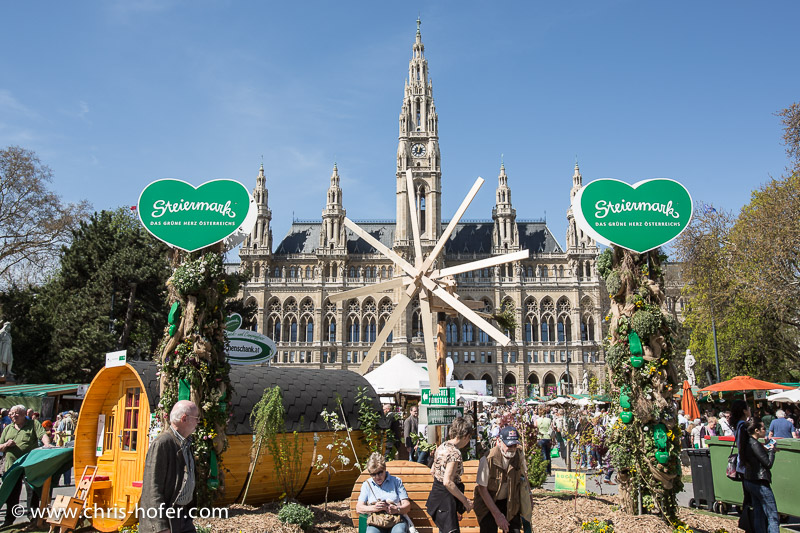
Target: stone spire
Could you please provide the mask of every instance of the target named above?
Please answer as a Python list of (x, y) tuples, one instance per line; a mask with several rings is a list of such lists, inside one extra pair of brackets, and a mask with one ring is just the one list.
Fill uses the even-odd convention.
[(330, 185), (327, 194), (327, 201), (325, 209), (322, 212), (322, 230), (320, 233), (320, 246), (327, 251), (331, 250), (344, 252), (346, 242), (344, 220), (346, 213), (343, 207), (342, 198), (342, 190), (340, 186), (340, 179), (337, 164), (334, 163), (333, 169), (330, 179)]
[[(596, 247), (594, 240), (580, 228), (577, 225), (574, 215), (571, 203), (567, 213), (568, 225), (566, 238), (568, 251), (583, 250), (591, 249), (592, 253)], [(572, 187), (570, 191), (570, 202), (574, 201), (575, 197), (582, 186), (582, 177), (579, 167), (577, 157), (576, 158), (572, 179)]]
[(432, 246), (441, 233), (441, 165), (438, 138), (438, 117), (434, 104), (432, 84), (429, 75), (428, 63), (425, 57), (420, 28), (421, 22), (418, 18), (415, 41), (412, 47), (412, 57), (409, 62), (408, 76), (404, 86), (404, 96), (399, 119), (399, 140), (398, 144), (396, 184), (397, 218), (394, 247), (407, 247), (411, 245), (411, 231), (406, 180), (406, 169), (412, 170), (420, 220), (419, 225), (424, 246)]
[(257, 205), (257, 220), (251, 233), (244, 241), (240, 255), (259, 256), (271, 256), (272, 236), (270, 224), (271, 223), (272, 213), (268, 206), (268, 190), (266, 186), (266, 178), (262, 162), (256, 181), (256, 186), (252, 193)]
[(504, 164), (505, 163), (501, 163), (500, 172), (498, 179), (498, 186), (496, 190), (496, 204), (492, 211), (492, 217), (494, 221), (493, 238), (493, 253), (502, 253), (508, 251), (514, 251), (519, 249), (519, 239), (518, 230), (516, 222), (516, 210), (512, 207), (511, 198), (511, 190), (508, 184), (508, 178)]

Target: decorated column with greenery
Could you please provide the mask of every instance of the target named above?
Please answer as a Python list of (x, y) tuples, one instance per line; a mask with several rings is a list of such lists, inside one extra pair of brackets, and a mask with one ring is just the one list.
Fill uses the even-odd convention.
[(677, 326), (673, 317), (663, 308), (665, 300), (662, 262), (665, 258), (658, 249), (641, 254), (615, 246), (604, 251), (598, 259), (598, 272), (604, 278), (610, 299), (609, 332), (604, 342), (616, 420), (608, 434), (611, 461), (618, 473), (622, 508), (631, 515), (638, 512), (640, 495), (643, 510), (658, 511), (673, 525), (677, 519), (676, 495), (682, 490), (680, 455), (680, 428), (677, 423), (677, 409), (672, 396), (677, 389), (678, 379), (674, 365), (673, 337)]
[(171, 261), (174, 272), (167, 282), (171, 307), (166, 328), (157, 353), (161, 396), (156, 412), (161, 427), (167, 427), (169, 412), (176, 401), (186, 399), (194, 402), (200, 408), (200, 421), (193, 437), (196, 462), (197, 482), (196, 494), (200, 505), (209, 505), (224, 490), (224, 480), (220, 462), (227, 445), (225, 429), (232, 410), (230, 381), (229, 376), (230, 366), (226, 359), (225, 314), (225, 299), (236, 295), (243, 278), (240, 274), (226, 275), (223, 266), (223, 245), (219, 243), (190, 254), (173, 249)]

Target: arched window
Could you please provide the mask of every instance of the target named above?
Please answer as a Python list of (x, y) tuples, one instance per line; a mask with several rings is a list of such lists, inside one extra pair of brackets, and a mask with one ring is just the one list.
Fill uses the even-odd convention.
[(505, 376), (504, 381), (504, 397), (509, 398), (516, 396), (516, 377), (510, 373)]
[(292, 318), (290, 324), (290, 333), (289, 338), (290, 342), (295, 343), (297, 342), (298, 338), (298, 326), (296, 318)]
[(420, 337), (423, 333), (422, 329), (421, 314), (419, 310), (415, 310), (412, 315), (412, 337)]
[(527, 315), (525, 325), (525, 342), (530, 343), (537, 341), (538, 333), (538, 320), (535, 316), (531, 315)]
[(458, 325), (452, 319), (448, 319), (445, 327), (446, 337), (446, 341), (448, 345), (458, 343)]
[(279, 267), (275, 267), (273, 275), (274, 278), (280, 278), (281, 276), (281, 271)]
[(326, 328), (327, 334), (327, 338), (328, 342), (336, 342), (336, 320), (332, 317), (328, 317), (328, 323)]
[(393, 268), (391, 265), (388, 269), (388, 278), (392, 278), (393, 276)]
[(550, 330), (549, 325), (546, 319), (543, 319), (541, 325), (541, 338), (542, 342), (549, 342), (550, 340)]
[(548, 278), (549, 274), (548, 267), (544, 265), (542, 265), (541, 268), (541, 277), (544, 278)]
[(387, 274), (386, 268), (387, 267), (383, 266), (381, 268), (381, 278), (384, 279), (386, 278), (386, 272)]
[(349, 277), (352, 278), (356, 278), (357, 276), (357, 271), (354, 266), (353, 268), (352, 265), (349, 269)]
[(312, 275), (312, 270), (310, 266), (307, 266), (305, 270), (305, 278), (307, 279), (311, 279)]
[(305, 333), (305, 342), (309, 343), (313, 342), (313, 319), (309, 318), (308, 317), (306, 324)]
[(493, 394), (493, 380), (491, 376), (487, 374), (484, 374), (481, 379), (485, 381), (486, 385), (487, 395), (492, 396)]
[(289, 278), (295, 278), (297, 277), (296, 270), (294, 266), (291, 266), (289, 270)]
[(367, 342), (374, 343), (376, 339), (376, 322), (374, 317), (368, 317), (364, 319), (364, 341)]
[(348, 332), (348, 342), (353, 343), (360, 342), (360, 325), (358, 317), (352, 317), (349, 319)]
[[(383, 330), (383, 329), (386, 325), (387, 320), (388, 316), (381, 316), (379, 322), (379, 332)], [(390, 331), (387, 338), (386, 342), (391, 343), (392, 341), (393, 332), (391, 331)]]
[(474, 342), (474, 338), (473, 334), (474, 332), (474, 327), (470, 322), (466, 321), (462, 325), (462, 342)]
[(271, 337), (273, 341), (277, 343), (281, 341), (281, 327), (280, 318), (276, 316), (273, 316), (269, 318), (267, 325), (267, 335)]
[(488, 334), (481, 329), (480, 328), (476, 328), (478, 332), (478, 342), (481, 343), (485, 343), (483, 344), (489, 343), (489, 338)]
[(257, 280), (260, 276), (260, 266), (257, 262), (254, 267), (254, 276)]

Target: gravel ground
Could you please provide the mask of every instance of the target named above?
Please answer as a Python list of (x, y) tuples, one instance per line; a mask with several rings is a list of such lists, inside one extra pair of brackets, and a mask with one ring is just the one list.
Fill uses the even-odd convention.
[[(672, 529), (659, 517), (654, 515), (630, 516), (616, 510), (616, 496), (596, 497), (579, 496), (576, 500), (572, 495), (557, 494), (547, 491), (536, 491), (532, 526), (535, 533), (580, 532), (581, 522), (597, 518), (611, 520), (619, 533), (671, 533)], [(248, 506), (237, 505), (231, 506), (228, 520), (198, 521), (199, 523), (211, 525), (214, 532), (235, 533), (241, 532), (300, 533), (301, 528), (282, 524), (277, 518), (278, 504), (269, 504), (257, 508)], [(352, 527), (349, 516), (349, 503), (344, 501), (329, 503), (327, 513), (322, 510), (322, 506), (312, 506), (315, 516), (314, 533), (357, 533), (357, 529)], [(730, 533), (740, 533), (735, 521), (718, 516), (700, 513), (687, 509), (682, 509), (679, 517), (698, 533), (712, 533), (723, 527)]]

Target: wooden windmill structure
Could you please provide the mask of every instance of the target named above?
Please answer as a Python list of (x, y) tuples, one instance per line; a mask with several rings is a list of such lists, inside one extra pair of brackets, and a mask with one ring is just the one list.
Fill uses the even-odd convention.
[[(461, 301), (455, 291), (456, 284), (453, 275), (521, 260), (529, 256), (529, 250), (517, 251), (441, 269), (435, 269), (436, 263), (452, 233), (466, 210), (484, 182), (479, 176), (457, 211), (429, 254), (424, 257), (421, 243), (417, 205), (411, 169), (406, 171), (407, 195), (411, 217), (415, 257), (413, 265), (347, 218), (343, 219), (345, 225), (395, 264), (401, 274), (388, 281), (331, 295), (330, 302), (337, 302), (389, 289), (400, 289), (400, 299), (359, 368), (359, 373), (363, 375), (368, 369), (396, 324), (415, 295), (419, 294), (421, 316), (431, 392), (435, 394), (444, 384), (437, 373), (437, 366), (444, 367), (444, 357), (437, 361), (436, 351), (434, 347), (433, 312), (439, 312), (454, 316), (461, 315), (478, 327), (503, 346), (507, 346), (512, 341), (469, 306), (480, 303)], [(440, 353), (445, 353), (442, 349), (444, 339), (440, 337)]]

